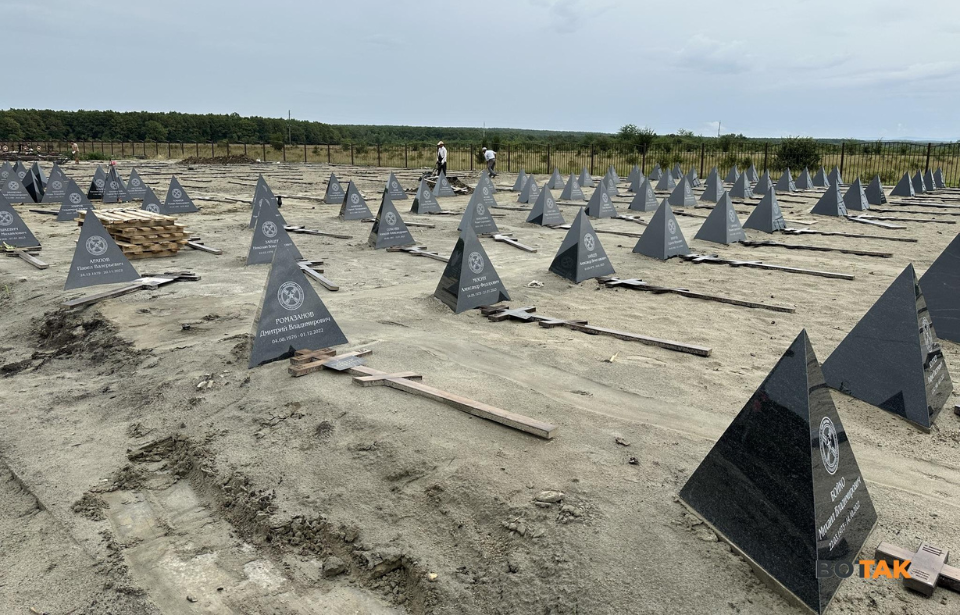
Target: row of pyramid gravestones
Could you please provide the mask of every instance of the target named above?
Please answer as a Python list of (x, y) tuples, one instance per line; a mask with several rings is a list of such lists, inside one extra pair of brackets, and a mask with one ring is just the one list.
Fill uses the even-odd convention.
[(911, 180), (910, 173), (905, 172), (903, 176), (899, 181), (891, 192), (891, 196), (909, 197), (913, 197), (917, 195), (945, 188), (945, 184), (942, 169), (938, 168), (934, 173), (929, 168), (924, 175), (918, 169)]
[[(342, 181), (331, 172), (324, 195), (324, 203), (342, 205), (351, 195), (349, 190), (351, 185), (356, 189), (352, 181), (349, 182), (345, 191)], [(409, 198), (394, 173), (390, 173), (385, 185), (384, 190), (392, 200), (405, 200)], [(450, 182), (442, 171), (437, 179), (435, 187), (432, 192), (434, 199), (438, 197), (450, 197), (456, 195)], [(417, 194), (420, 195), (426, 180), (422, 180)]]

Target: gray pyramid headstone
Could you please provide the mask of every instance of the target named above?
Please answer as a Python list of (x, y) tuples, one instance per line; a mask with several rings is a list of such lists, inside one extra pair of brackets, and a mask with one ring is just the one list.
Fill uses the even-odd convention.
[(324, 202), (328, 204), (343, 204), (346, 194), (340, 181), (335, 174), (331, 173), (327, 185), (324, 198)]
[(676, 183), (670, 170), (668, 170), (662, 174), (655, 188), (656, 191), (673, 191), (676, 187)]
[(935, 323), (938, 338), (960, 343), (960, 235), (957, 235), (921, 277), (919, 282), (933, 323)]
[(839, 184), (834, 183), (826, 189), (824, 193), (810, 212), (810, 214), (842, 217), (847, 215), (847, 213), (843, 198), (841, 194)]
[(946, 188), (942, 169), (938, 167), (938, 169), (934, 172), (933, 177), (934, 181), (934, 185), (936, 189), (942, 189)]
[(849, 395), (897, 415), (928, 432), (942, 407), (952, 393), (952, 382), (925, 298), (911, 263), (896, 279), (860, 320), (823, 364), (823, 372), (828, 385)]
[(21, 181), (25, 180), (28, 169), (23, 163), (20, 159), (17, 159), (13, 167), (14, 172)]
[(758, 571), (763, 579), (814, 614), (823, 614), (843, 579), (838, 575), (820, 575), (818, 569), (855, 571), (859, 565), (859, 555), (877, 521), (877, 515), (849, 441), (805, 330), (801, 332), (770, 372), (680, 491), (680, 498)]
[(615, 184), (620, 182), (620, 178), (615, 169), (615, 167), (612, 163), (608, 168), (608, 175), (614, 179)]
[(65, 285), (63, 290), (68, 290), (96, 285), (128, 282), (141, 278), (130, 262), (99, 220), (91, 208), (87, 210), (81, 229)]
[(11, 203), (33, 203), (35, 202), (32, 196), (26, 189), (15, 168), (10, 166), (9, 162), (4, 162), (0, 169), (0, 194)]
[(565, 200), (587, 200), (579, 184), (575, 175), (572, 172), (560, 196), (560, 199)]
[(425, 179), (421, 179), (420, 185), (412, 203), (411, 212), (417, 214), (425, 214), (436, 213), (442, 211), (438, 203)]
[(675, 181), (679, 181), (679, 178), (683, 177), (684, 174), (680, 165), (678, 161), (672, 169), (672, 174), (675, 179)]
[(110, 166), (107, 175), (103, 191), (102, 199), (104, 204), (119, 203), (131, 201), (131, 199), (122, 180), (116, 170), (116, 166)]
[[(142, 210), (161, 215), (169, 215), (165, 207), (153, 190), (149, 186), (145, 186), (145, 192), (140, 209)], [(256, 223), (256, 219), (252, 217), (250, 228), (253, 228)]]
[(912, 181), (915, 194), (922, 194), (927, 191), (927, 187), (925, 183), (924, 179), (919, 169), (915, 174)]
[(564, 186), (564, 182), (561, 176), (557, 167), (556, 166), (551, 176), (546, 185), (547, 188), (554, 189), (562, 189)]
[(98, 200), (102, 199), (104, 189), (106, 181), (106, 174), (98, 163), (87, 194), (88, 199), (93, 200)]
[[(724, 180), (725, 184), (726, 183), (732, 184), (736, 182), (741, 175), (741, 173), (739, 172), (736, 164), (734, 164), (729, 171)], [(749, 183), (749, 178), (747, 178), (747, 182)]]
[(442, 170), (437, 179), (435, 187), (433, 191), (434, 196), (439, 198), (442, 197), (451, 197), (456, 196), (452, 186), (446, 176)]
[(865, 194), (867, 201), (870, 205), (879, 205), (886, 204), (887, 200), (885, 194), (879, 175), (876, 175), (865, 190)]
[(926, 191), (932, 191), (936, 189), (935, 182), (932, 171), (928, 168), (923, 176), (924, 186)]
[(730, 191), (731, 198), (746, 199), (754, 198), (754, 192), (745, 172), (736, 179)]
[(613, 176), (608, 174), (601, 182), (606, 184), (607, 192), (608, 196), (612, 197), (619, 196), (619, 190), (618, 192), (617, 182)]
[(580, 188), (595, 187), (595, 184), (591, 175), (588, 171), (587, 167), (583, 166), (582, 170), (578, 179), (578, 183), (582, 187)]
[(914, 187), (908, 172), (905, 172), (902, 178), (896, 185), (891, 192), (890, 196), (910, 197), (914, 197), (915, 195)]
[(600, 186), (596, 187), (587, 205), (586, 212), (588, 216), (595, 218), (605, 218), (617, 215), (617, 211), (613, 204), (608, 192), (604, 188), (602, 181)]
[(747, 176), (748, 181), (755, 183), (761, 180), (759, 176), (758, 177), (758, 172), (756, 167), (754, 163), (751, 163), (750, 167), (747, 169), (745, 173)]
[(681, 176), (679, 182), (668, 199), (671, 206), (680, 207), (696, 207), (696, 200), (689, 182), (685, 176)]
[(262, 206), (267, 199), (275, 205), (277, 203), (275, 195), (263, 176), (260, 174), (257, 181), (253, 200), (251, 204), (252, 209), (251, 218), (249, 224), (250, 229), (254, 228)]
[(809, 171), (806, 166), (803, 171), (800, 175), (795, 182), (795, 188), (802, 190), (806, 190), (814, 188), (813, 178), (810, 175)]
[[(526, 222), (544, 226), (565, 225), (565, 221), (549, 189), (544, 189), (540, 193), (531, 211), (526, 220)], [(571, 180), (575, 182), (575, 178), (571, 175)]]
[(705, 183), (704, 192), (701, 194), (700, 201), (705, 202), (710, 202), (715, 203), (719, 201), (725, 191), (720, 180), (717, 168), (715, 166), (711, 171)]
[(769, 173), (765, 170), (764, 174), (760, 177), (755, 186), (753, 186), (752, 191), (757, 194), (766, 194), (766, 193), (770, 187), (774, 187), (774, 185), (770, 178)]
[(199, 211), (180, 183), (176, 176), (172, 176), (168, 190), (164, 202), (165, 209), (170, 214), (176, 214), (193, 213)]
[(127, 192), (132, 200), (141, 200), (145, 197), (146, 191), (146, 185), (140, 176), (136, 168), (131, 170), (129, 179), (126, 185)]
[(691, 167), (686, 176), (685, 176), (693, 189), (702, 185), (695, 167)]
[(746, 237), (729, 194), (725, 193), (704, 222), (694, 239), (727, 245), (737, 242), (744, 241)]
[(742, 227), (767, 233), (772, 233), (786, 228), (786, 224), (776, 198), (776, 192), (774, 188), (770, 188), (766, 194), (747, 219)]
[(67, 183), (66, 178), (62, 170), (58, 164), (54, 163), (53, 167), (42, 198), (40, 202), (44, 204), (55, 203), (63, 203), (67, 196)]
[(275, 203), (267, 200), (261, 207), (248, 254), (246, 265), (254, 265), (272, 263), (278, 245), (282, 245), (291, 251), (299, 261), (302, 258), (298, 249), (285, 229), (286, 223)]
[(640, 181), (642, 177), (639, 166), (635, 164), (632, 168), (628, 176), (627, 180), (630, 185), (630, 191), (635, 191), (634, 187), (639, 186)]
[(65, 181), (65, 197), (61, 204), (57, 217), (57, 222), (72, 221), (78, 217), (80, 211), (85, 211), (92, 209), (92, 205), (86, 195), (73, 179), (63, 176)]
[(369, 209), (365, 200), (354, 183), (350, 181), (346, 192), (346, 196), (341, 205), (339, 215), (342, 220), (359, 220), (373, 217), (372, 213)]
[(797, 187), (792, 177), (791, 171), (788, 167), (783, 173), (775, 186), (779, 192), (797, 192)]
[(839, 167), (835, 165), (833, 169), (829, 174), (828, 179), (831, 185), (835, 185), (839, 187), (843, 182), (841, 174)]
[(824, 168), (821, 166), (814, 178), (813, 181), (814, 186), (819, 187), (829, 187), (831, 183), (826, 173)]
[(11, 246), (24, 248), (29, 247), (40, 247), (39, 242), (10, 203), (0, 194), (0, 246), (5, 244)]
[[(469, 227), (478, 235), (483, 234), (495, 234), (500, 232), (487, 207), (484, 205), (482, 197), (478, 191), (473, 192), (459, 224), (458, 230), (462, 231)], [(534, 182), (531, 176), (528, 180), (528, 184)]]
[(629, 210), (646, 212), (655, 211), (659, 206), (658, 202), (651, 183), (649, 179), (644, 178), (628, 208)]
[(471, 227), (467, 227), (462, 232), (446, 266), (434, 294), (442, 302), (458, 314), (471, 309), (511, 300), (496, 270)]
[(376, 217), (368, 239), (368, 244), (376, 249), (383, 249), (393, 246), (404, 246), (416, 243), (399, 214), (388, 192), (385, 191)]
[(524, 170), (525, 169), (521, 169), (513, 186), (511, 189), (512, 191), (519, 192), (523, 187), (527, 179), (527, 176)]
[(579, 283), (585, 280), (615, 274), (615, 271), (598, 237), (585, 213), (581, 207), (548, 270), (575, 283)]
[(249, 364), (250, 368), (293, 356), (297, 350), (326, 348), (348, 343), (347, 339), (323, 302), (305, 277), (298, 263), (299, 255), (289, 248), (283, 246), (276, 249), (254, 321), (253, 340)]
[(869, 209), (869, 203), (867, 199), (861, 182), (858, 176), (847, 190), (843, 197), (844, 205), (847, 210), (861, 211), (865, 211)]
[(666, 260), (675, 256), (689, 253), (690, 251), (677, 221), (666, 198), (664, 199), (636, 244), (633, 250), (634, 253), (638, 253), (661, 260)]
[(649, 175), (647, 177), (651, 182), (655, 182), (660, 180), (663, 174), (663, 172), (659, 164), (656, 164)]
[(522, 203), (533, 203), (539, 195), (540, 190), (534, 177), (529, 175), (518, 197), (517, 202)]
[(386, 184), (386, 189), (389, 195), (392, 200), (404, 200), (408, 199), (408, 196), (393, 172), (391, 172)]
[(495, 198), (495, 188), (493, 182), (487, 174), (483, 173), (480, 177), (477, 187), (474, 192), (475, 193), (479, 192), (481, 200), (487, 208), (495, 208), (499, 206)]

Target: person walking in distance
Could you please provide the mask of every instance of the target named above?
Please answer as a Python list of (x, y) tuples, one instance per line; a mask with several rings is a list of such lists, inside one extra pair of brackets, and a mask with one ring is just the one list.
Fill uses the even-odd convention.
[(71, 146), (71, 152), (75, 162), (75, 164), (79, 164), (79, 153), (80, 155), (78, 144), (74, 141)]
[(437, 153), (437, 172), (438, 176), (442, 171), (446, 176), (447, 166), (447, 149), (446, 149), (443, 141), (439, 141), (437, 145), (438, 148)]
[(488, 172), (491, 177), (496, 177), (497, 173), (495, 172), (496, 156), (496, 152), (491, 149), (484, 147), (482, 149), (483, 155), (487, 165)]

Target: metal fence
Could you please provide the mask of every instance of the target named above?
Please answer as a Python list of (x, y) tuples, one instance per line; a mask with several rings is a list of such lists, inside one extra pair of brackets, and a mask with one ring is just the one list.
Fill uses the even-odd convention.
[[(602, 174), (612, 165), (620, 176), (626, 176), (636, 164), (646, 174), (657, 164), (665, 168), (679, 164), (686, 171), (694, 167), (702, 177), (716, 165), (723, 176), (734, 163), (742, 169), (754, 163), (759, 170), (768, 169), (775, 180), (783, 171), (779, 142), (757, 142), (735, 143), (724, 149), (718, 141), (697, 143), (657, 143), (647, 151), (622, 147), (602, 148), (591, 147), (559, 148), (548, 145), (504, 145), (497, 153), (498, 171), (550, 174), (555, 167), (565, 174), (576, 173), (586, 167), (591, 174)], [(316, 145), (286, 145), (280, 149), (268, 144), (136, 142), (95, 142), (78, 142), (82, 158), (116, 159), (121, 158), (164, 159), (204, 158), (242, 155), (258, 160), (402, 168), (422, 168), (435, 166), (436, 148), (431, 144), (359, 145), (320, 144)], [(905, 172), (942, 168), (947, 186), (960, 186), (960, 143), (941, 144), (908, 142), (819, 142), (815, 143), (818, 163), (830, 171), (836, 165), (847, 182), (858, 176), (868, 181), (878, 174), (884, 184), (895, 184)], [(8, 157), (19, 153), (24, 159), (70, 152), (70, 142), (42, 142), (0, 143)], [(448, 172), (476, 170), (484, 167), (479, 146), (449, 146), (448, 151)], [(802, 170), (793, 168), (794, 177)]]

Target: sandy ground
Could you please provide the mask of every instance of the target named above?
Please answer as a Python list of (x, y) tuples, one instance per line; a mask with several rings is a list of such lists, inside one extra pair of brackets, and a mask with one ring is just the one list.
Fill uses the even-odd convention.
[[(560, 426), (555, 440), (544, 441), (399, 391), (355, 386), (347, 375), (324, 372), (293, 380), (282, 361), (248, 371), (246, 346), (268, 266), (244, 267), (251, 233), (246, 229), (256, 173), (262, 171), (277, 194), (322, 196), (331, 168), (324, 165), (196, 166), (149, 162), (136, 165), (161, 197), (174, 170), (192, 195), (240, 198), (246, 202), (198, 202), (203, 212), (181, 217), (191, 231), (225, 252), (221, 257), (186, 249), (174, 258), (133, 261), (140, 273), (186, 269), (203, 278), (106, 301), (71, 314), (58, 309), (62, 300), (102, 290), (62, 291), (79, 227), (17, 207), (43, 245), (43, 272), (13, 258), (0, 258), (0, 391), (0, 490), (0, 613), (100, 613), (426, 613), (459, 614), (755, 613), (794, 611), (676, 500), (679, 489), (800, 330), (806, 327), (821, 362), (909, 262), (922, 273), (955, 235), (955, 225), (906, 223), (906, 230), (888, 230), (806, 214), (816, 194), (782, 199), (786, 218), (817, 223), (809, 228), (918, 238), (918, 243), (825, 237), (770, 237), (748, 230), (749, 238), (893, 252), (892, 259), (707, 244), (692, 239), (702, 219), (678, 218), (693, 251), (855, 274), (853, 281), (651, 259), (630, 253), (636, 240), (608, 234), (599, 236), (619, 276), (797, 308), (788, 314), (627, 290), (601, 290), (593, 280), (575, 286), (547, 271), (565, 232), (523, 224), (527, 212), (503, 210), (496, 224), (539, 252), (527, 253), (489, 239), (481, 240), (516, 305), (535, 305), (540, 313), (713, 348), (708, 359), (625, 341), (527, 324), (489, 322), (476, 311), (456, 315), (432, 297), (443, 263), (367, 248), (368, 223), (338, 221), (337, 207), (289, 197), (281, 209), (288, 223), (353, 236), (350, 240), (293, 235), (304, 257), (321, 260), (339, 292), (318, 291), (354, 347), (374, 349), (367, 365), (386, 371), (417, 371), (429, 384)], [(947, 549), (960, 550), (960, 451), (960, 418), (952, 413), (953, 396), (929, 436), (877, 408), (833, 392), (880, 518), (863, 555), (884, 539), (914, 549), (922, 539)], [(907, 592), (895, 581), (850, 579), (843, 584), (830, 610), (836, 613), (957, 613), (960, 597), (941, 589), (929, 600)], [(436, 226), (410, 229), (417, 241), (446, 256), (456, 243), (458, 216), (412, 216), (405, 200), (397, 205), (406, 218)], [(374, 210), (388, 169), (335, 167), (341, 180), (356, 180)], [(597, 229), (642, 232), (641, 225), (600, 219)], [(543, 490), (562, 491), (562, 502), (539, 507), (533, 500)], [(960, 347), (944, 342), (948, 366), (960, 373)], [(83, 187), (89, 184), (93, 165), (67, 168)], [(468, 197), (441, 199), (443, 208), (461, 212)], [(500, 191), (499, 204), (516, 208), (515, 193)], [(411, 190), (417, 173), (402, 170), (397, 176)], [(502, 174), (497, 185), (511, 185), (516, 177)]]

